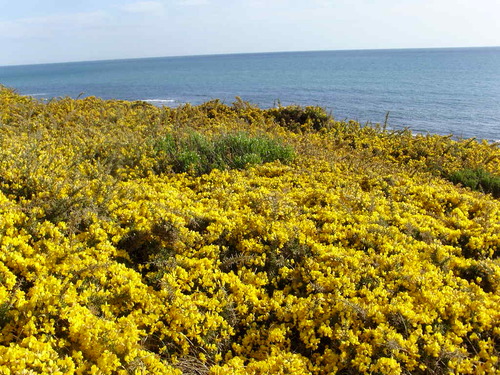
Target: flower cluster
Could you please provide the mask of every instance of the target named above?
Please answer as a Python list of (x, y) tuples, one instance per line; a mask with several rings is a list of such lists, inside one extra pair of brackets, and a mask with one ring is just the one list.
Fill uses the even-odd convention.
[[(296, 127), (288, 129), (271, 114), (240, 101), (229, 107), (216, 101), (196, 107), (159, 108), (140, 102), (103, 101), (95, 98), (63, 99), (44, 104), (0, 87), (0, 373), (83, 374), (141, 374), (378, 373), (382, 374), (429, 373), (495, 374), (500, 366), (500, 202), (491, 196), (456, 185), (442, 177), (457, 169), (481, 167), (493, 174), (500, 175), (500, 151), (496, 145), (433, 135), (426, 136), (331, 120), (320, 128)], [(295, 150), (296, 159), (286, 166), (278, 161), (231, 170), (213, 170), (207, 174), (159, 172), (155, 142), (169, 134), (196, 131), (210, 136), (242, 132), (279, 139)]]

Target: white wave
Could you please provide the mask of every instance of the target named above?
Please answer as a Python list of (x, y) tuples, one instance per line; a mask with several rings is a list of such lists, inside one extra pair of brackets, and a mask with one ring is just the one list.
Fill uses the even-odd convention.
[(144, 99), (140, 101), (142, 101), (150, 103), (156, 103), (160, 104), (165, 103), (173, 103), (177, 101), (174, 99)]
[(24, 94), (23, 96), (35, 97), (40, 96), (46, 96), (50, 94), (47, 93), (34, 93), (30, 94)]

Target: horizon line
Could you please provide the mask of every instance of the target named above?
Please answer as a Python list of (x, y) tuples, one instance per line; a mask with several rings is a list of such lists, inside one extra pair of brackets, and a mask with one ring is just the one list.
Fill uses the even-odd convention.
[(53, 62), (35, 63), (10, 64), (4, 65), (0, 65), (0, 68), (7, 67), (17, 67), (43, 65), (71, 64), (82, 63), (90, 63), (120, 61), (125, 61), (147, 59), (180, 58), (191, 57), (201, 57), (243, 55), (277, 54), (296, 53), (329, 52), (345, 52), (368, 51), (385, 51), (418, 50), (427, 50), (478, 49), (489, 49), (500, 48), (500, 45), (496, 46), (473, 46), (451, 47), (410, 47), (388, 48), (351, 48), (341, 49), (309, 50), (296, 50), (274, 51), (246, 52), (213, 53), (199, 54), (175, 55), (153, 56), (135, 57), (113, 58), (82, 60), (74, 60)]

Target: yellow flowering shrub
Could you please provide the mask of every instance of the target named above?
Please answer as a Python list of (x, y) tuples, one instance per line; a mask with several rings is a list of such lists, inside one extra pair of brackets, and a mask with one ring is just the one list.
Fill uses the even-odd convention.
[[(159, 108), (141, 102), (105, 101), (96, 98), (64, 99), (43, 103), (0, 87), (0, 374), (83, 374), (328, 374), (337, 373), (408, 374), (495, 374), (500, 367), (500, 202), (491, 196), (456, 185), (444, 178), (455, 170), (481, 167), (497, 177), (500, 173), (498, 145), (434, 135), (420, 135), (322, 118), (327, 125), (286, 127), (275, 112), (265, 112), (238, 99), (231, 107), (214, 100), (197, 107)], [(295, 150), (296, 158), (286, 166), (278, 161), (233, 170), (213, 170), (208, 174), (173, 173), (167, 168), (159, 169), (154, 143), (168, 135), (192, 131), (212, 137), (243, 132), (252, 135), (266, 135)]]

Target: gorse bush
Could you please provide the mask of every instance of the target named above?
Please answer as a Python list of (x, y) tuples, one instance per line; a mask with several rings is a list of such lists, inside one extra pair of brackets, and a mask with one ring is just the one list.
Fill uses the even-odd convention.
[(494, 197), (499, 198), (500, 196), (500, 177), (492, 174), (480, 168), (478, 169), (464, 169), (451, 173), (448, 178), (454, 183), (462, 185), (468, 187), (473, 190), (481, 191), (485, 193), (491, 193)]
[(297, 108), (262, 110), (239, 99), (231, 107), (214, 100), (201, 106), (157, 107), (140, 102), (106, 101), (95, 98), (54, 100), (44, 104), (0, 87), (0, 374), (176, 374), (423, 374), (498, 374), (500, 353), (500, 200), (462, 188), (459, 184), (495, 194), (500, 168), (499, 145), (432, 135), (418, 135), (350, 121), (336, 122), (319, 109)]
[(214, 169), (242, 169), (253, 165), (271, 162), (278, 160), (283, 163), (289, 163), (294, 159), (295, 155), (292, 147), (284, 145), (277, 141), (266, 136), (251, 136), (242, 132), (233, 134), (217, 135), (211, 138), (200, 133), (190, 132), (187, 136), (169, 134), (157, 141), (154, 147), (158, 154), (159, 163), (158, 171), (164, 171), (171, 167), (174, 172), (187, 172), (198, 174), (208, 173)]
[(281, 125), (292, 131), (301, 131), (313, 130), (318, 131), (322, 129), (326, 129), (333, 120), (331, 116), (325, 112), (323, 108), (315, 106), (309, 106), (303, 107), (295, 105), (280, 107), (267, 110), (266, 113)]

